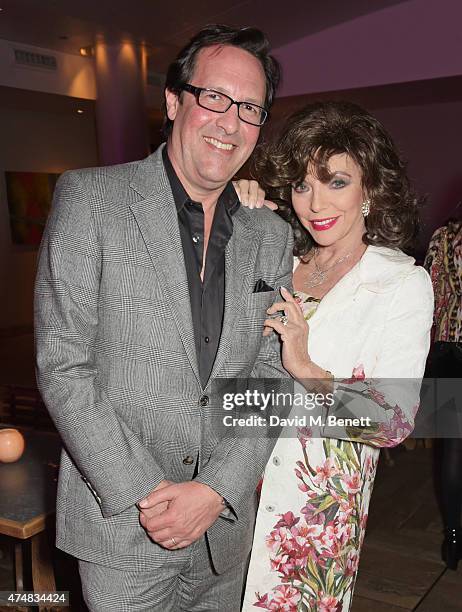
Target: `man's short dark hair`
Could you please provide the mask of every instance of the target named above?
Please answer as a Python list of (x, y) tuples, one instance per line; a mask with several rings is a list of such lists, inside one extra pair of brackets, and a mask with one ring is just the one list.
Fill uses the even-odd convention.
[[(248, 52), (260, 61), (265, 74), (266, 84), (265, 106), (267, 110), (271, 107), (280, 78), (280, 69), (279, 64), (275, 58), (269, 54), (269, 41), (261, 30), (252, 27), (234, 28), (224, 25), (211, 24), (207, 26), (198, 32), (180, 52), (175, 60), (169, 67), (166, 77), (165, 88), (180, 96), (184, 84), (189, 83), (193, 75), (197, 56), (200, 50), (217, 45), (235, 46)], [(164, 110), (165, 120), (163, 130), (164, 135), (168, 138), (174, 123), (167, 117), (166, 108), (164, 100)]]

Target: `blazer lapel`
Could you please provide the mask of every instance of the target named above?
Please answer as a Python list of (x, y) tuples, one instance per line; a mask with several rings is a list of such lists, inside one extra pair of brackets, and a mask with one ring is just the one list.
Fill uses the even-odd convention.
[(218, 350), (208, 383), (218, 374), (221, 367), (225, 361), (230, 347), (235, 327), (235, 323), (246, 303), (246, 298), (252, 291), (253, 275), (258, 247), (258, 243), (255, 239), (254, 231), (250, 226), (245, 212), (240, 207), (233, 217), (233, 233), (227, 245), (225, 253), (225, 301), (223, 325)]
[(166, 294), (185, 350), (196, 378), (200, 382), (193, 327), (188, 283), (176, 210), (170, 186), (163, 166), (161, 148), (151, 156), (142, 161), (136, 175), (130, 185), (144, 198), (130, 205), (154, 267)]

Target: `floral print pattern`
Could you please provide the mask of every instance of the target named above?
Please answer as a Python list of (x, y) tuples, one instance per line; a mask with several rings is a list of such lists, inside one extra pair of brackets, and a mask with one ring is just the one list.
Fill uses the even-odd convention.
[[(413, 429), (412, 421), (417, 410), (420, 384), (415, 388), (403, 379), (403, 387), (395, 380), (388, 386), (386, 380), (367, 379), (363, 363), (356, 363), (350, 377), (336, 382), (336, 389), (354, 401), (364, 414), (374, 415), (369, 426), (360, 428), (350, 427), (339, 428), (334, 437), (324, 437), (310, 427), (298, 427), (296, 438), (280, 436), (272, 455), (284, 458), (284, 471), (277, 474), (272, 468), (271, 485), (265, 477), (262, 485), (259, 518), (256, 529), (243, 612), (253, 609), (294, 612), (347, 612), (351, 607), (370, 501), (378, 460), (380, 447), (394, 446), (406, 438)], [(320, 301), (297, 291), (294, 295), (308, 322), (316, 311)], [(276, 512), (273, 504), (280, 499)]]
[(279, 575), (280, 583), (269, 592), (256, 594), (255, 607), (266, 610), (342, 612), (346, 596), (350, 599), (359, 562), (359, 556), (368, 515), (364, 509), (363, 498), (366, 491), (369, 498), (377, 466), (378, 453), (372, 449), (360, 444), (339, 440), (322, 439), (323, 460), (317, 463), (310, 461), (309, 447), (315, 441), (310, 438), (310, 430), (299, 430), (300, 458), (293, 470), (298, 488), (304, 495), (304, 502), (295, 514), (290, 510), (282, 515), (266, 538), (266, 545), (270, 552), (271, 569)]

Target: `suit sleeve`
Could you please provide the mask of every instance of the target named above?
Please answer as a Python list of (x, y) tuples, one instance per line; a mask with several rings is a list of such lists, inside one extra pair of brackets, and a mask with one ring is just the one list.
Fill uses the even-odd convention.
[(98, 381), (98, 373), (95, 362), (97, 346), (99, 285), (102, 266), (101, 247), (91, 209), (90, 199), (77, 172), (68, 172), (61, 176), (56, 187), (51, 214), (46, 227), (40, 250), (35, 290), (35, 330), (38, 385), (46, 405), (67, 449), (85, 481), (94, 493), (101, 507), (103, 516), (108, 517), (119, 513), (136, 503), (157, 486), (164, 476), (156, 461), (117, 413)]
[[(404, 278), (389, 305), (388, 316), (383, 330), (381, 344), (371, 378), (364, 378), (362, 372), (357, 372), (350, 380), (336, 381), (335, 390), (336, 404), (329, 410), (325, 421), (327, 425), (322, 431), (323, 437), (343, 439), (360, 442), (376, 447), (393, 447), (402, 442), (413, 430), (415, 417), (419, 407), (421, 385), (430, 344), (430, 335), (433, 317), (433, 290), (428, 274), (422, 267), (415, 267), (411, 273)], [(364, 426), (347, 428), (334, 423), (339, 417), (368, 419)], [(333, 424), (329, 425), (328, 417), (332, 417)]]
[[(208, 485), (225, 498), (230, 505), (235, 517), (239, 518), (240, 513), (248, 506), (248, 501), (254, 494), (257, 486), (276, 441), (274, 434), (270, 436), (268, 431), (263, 430), (262, 434), (257, 437), (239, 438), (225, 437), (216, 448), (207, 464), (201, 470), (195, 480)], [(262, 338), (261, 347), (250, 376), (254, 378), (276, 378), (289, 379), (289, 375), (283, 367), (281, 361), (280, 341), (275, 333)], [(292, 290), (293, 246), (293, 237), (291, 228), (287, 224), (286, 246), (281, 259), (274, 288), (285, 287)]]

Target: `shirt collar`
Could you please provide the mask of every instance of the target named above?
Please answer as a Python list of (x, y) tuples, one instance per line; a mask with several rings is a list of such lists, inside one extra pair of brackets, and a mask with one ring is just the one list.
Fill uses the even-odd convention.
[[(176, 209), (178, 213), (182, 210), (186, 203), (192, 201), (183, 186), (174, 169), (167, 152), (167, 145), (163, 148), (162, 155), (164, 165), (171, 188), (175, 204)], [(224, 206), (227, 212), (232, 216), (240, 206), (240, 202), (238, 198), (235, 190), (231, 182), (228, 182), (225, 188), (219, 197), (217, 204)]]

